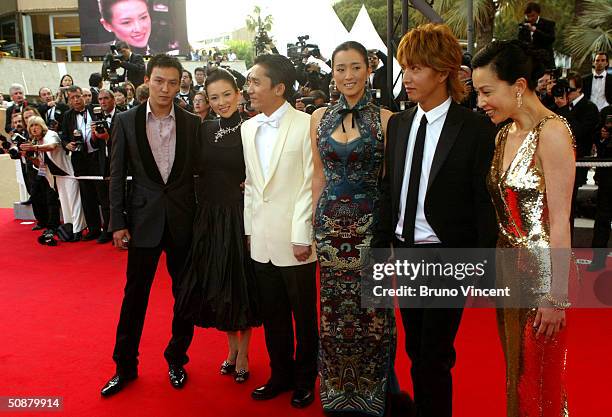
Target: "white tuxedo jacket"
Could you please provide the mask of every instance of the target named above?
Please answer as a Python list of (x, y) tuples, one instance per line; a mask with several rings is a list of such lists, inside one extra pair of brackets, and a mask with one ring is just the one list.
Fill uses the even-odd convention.
[(258, 122), (252, 119), (243, 123), (241, 130), (246, 169), (244, 212), (245, 234), (250, 236), (252, 260), (262, 263), (272, 262), (276, 266), (291, 266), (314, 262), (316, 258), (314, 247), (310, 258), (305, 262), (300, 262), (295, 259), (293, 252), (293, 244), (313, 245), (312, 226), (312, 183), (313, 167), (310, 137), (310, 115), (289, 107), (281, 119), (278, 130), (279, 135), (273, 149), (269, 170), (269, 177), (265, 178), (258, 155), (255, 139), (258, 128)]

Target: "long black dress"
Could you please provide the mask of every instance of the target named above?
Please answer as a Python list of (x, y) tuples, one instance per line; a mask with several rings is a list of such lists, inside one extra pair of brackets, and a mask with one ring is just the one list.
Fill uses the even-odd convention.
[(258, 297), (251, 260), (246, 247), (243, 218), (243, 195), (241, 186), (245, 178), (245, 167), (240, 130), (241, 118), (237, 111), (230, 118), (205, 121), (202, 126), (195, 168), (199, 177), (196, 184), (198, 206), (194, 224), (192, 243), (176, 300), (175, 313), (201, 327), (212, 327), (225, 331), (236, 331), (259, 325), (257, 302)]

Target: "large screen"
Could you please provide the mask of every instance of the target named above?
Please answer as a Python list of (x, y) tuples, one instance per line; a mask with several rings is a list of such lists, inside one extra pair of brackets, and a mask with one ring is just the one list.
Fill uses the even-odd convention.
[(79, 0), (80, 30), (84, 56), (103, 56), (110, 52), (110, 46), (121, 40), (129, 44), (133, 52), (143, 55), (151, 55), (159, 53), (167, 53), (171, 55), (187, 55), (190, 49), (187, 38), (186, 13), (186, 0)]

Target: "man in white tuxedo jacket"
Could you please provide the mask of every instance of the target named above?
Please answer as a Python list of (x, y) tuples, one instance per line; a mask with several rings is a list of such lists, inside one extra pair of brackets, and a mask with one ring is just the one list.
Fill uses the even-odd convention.
[[(294, 390), (291, 403), (294, 407), (301, 408), (310, 405), (314, 399), (313, 390), (317, 372), (317, 352), (318, 340), (316, 298), (316, 259), (312, 244), (312, 157), (309, 134), (310, 116), (294, 109), (286, 100), (292, 97), (295, 71), (290, 61), (281, 55), (262, 55), (257, 58), (248, 78), (248, 91), (252, 106), (261, 113), (242, 125), (242, 136), (246, 167), (244, 220), (246, 234), (250, 240), (250, 249), (256, 272), (266, 344), (270, 358), (271, 376), (267, 383), (253, 391), (252, 397), (257, 400), (270, 399), (285, 391)], [(294, 356), (294, 338), (293, 319), (295, 323), (296, 352)]]

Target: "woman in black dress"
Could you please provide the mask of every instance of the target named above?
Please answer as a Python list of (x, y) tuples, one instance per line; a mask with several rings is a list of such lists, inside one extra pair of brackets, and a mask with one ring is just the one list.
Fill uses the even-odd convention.
[(195, 220), (193, 240), (186, 266), (182, 287), (176, 302), (177, 313), (201, 327), (214, 327), (228, 333), (229, 354), (221, 367), (221, 374), (233, 374), (236, 382), (244, 382), (248, 377), (248, 352), (251, 333), (251, 327), (260, 325), (256, 307), (257, 292), (244, 232), (242, 184), (245, 178), (245, 169), (240, 128), (242, 122), (238, 109), (240, 94), (233, 76), (225, 69), (216, 69), (208, 76), (205, 85), (211, 107), (220, 117), (215, 120), (207, 120), (202, 124), (199, 148), (196, 157), (196, 172), (199, 176), (196, 186), (198, 209)]

